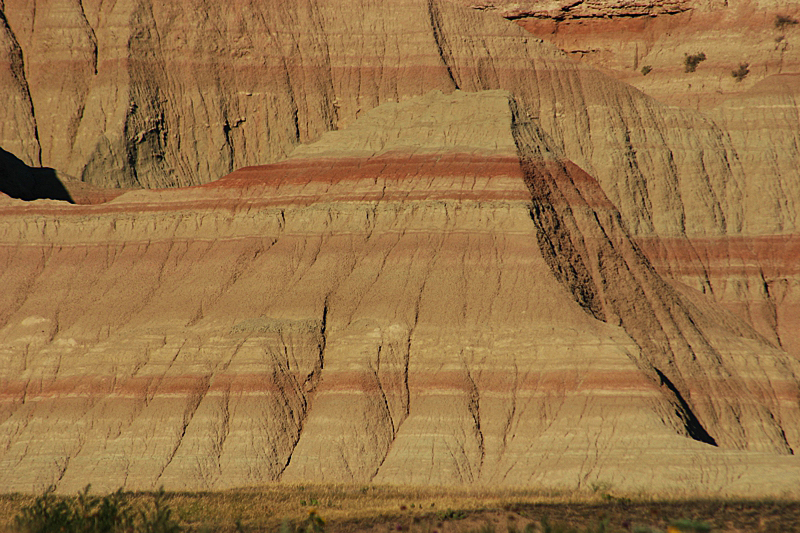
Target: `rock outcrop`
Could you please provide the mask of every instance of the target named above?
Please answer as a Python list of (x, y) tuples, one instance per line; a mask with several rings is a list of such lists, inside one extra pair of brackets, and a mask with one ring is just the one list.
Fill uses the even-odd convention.
[[(402, 100), (431, 91), (502, 89), (512, 91), (524, 112), (534, 118), (556, 148), (598, 180), (636, 235), (675, 235), (685, 232), (705, 236), (748, 231), (745, 225), (759, 223), (772, 232), (796, 232), (788, 210), (771, 211), (759, 198), (742, 192), (750, 182), (797, 200), (797, 187), (782, 187), (796, 177), (797, 151), (772, 144), (776, 137), (790, 149), (799, 132), (795, 101), (797, 84), (791, 46), (782, 54), (781, 67), (761, 70), (756, 59), (730, 56), (722, 66), (726, 87), (752, 89), (745, 99), (729, 103), (733, 116), (708, 115), (662, 105), (535, 38), (490, 10), (478, 11), (443, 0), (410, 0), (354, 4), (325, 0), (290, 2), (275, 0), (243, 1), (231, 7), (203, 0), (170, 3), (49, 0), (48, 7), (34, 10), (29, 2), (6, 0), (3, 8), (6, 57), (0, 83), (16, 103), (3, 109), (1, 145), (28, 164), (52, 167), (60, 173), (100, 186), (161, 187), (207, 183), (243, 166), (276, 162), (300, 143), (317, 139), (324, 132), (346, 126), (362, 113), (382, 103)], [(662, 64), (650, 60), (641, 45), (641, 64), (653, 64), (654, 72), (643, 77), (636, 68), (636, 80), (658, 80), (663, 93), (684, 101), (683, 47)], [(779, 6), (759, 7), (760, 18), (747, 11), (718, 9), (710, 2), (708, 13), (759, 19), (758, 47), (775, 46), (773, 18)], [(688, 43), (687, 53), (706, 52), (710, 58), (691, 76), (696, 81), (721, 55)], [(742, 61), (750, 61), (754, 74), (737, 84), (728, 72)], [(755, 130), (737, 109), (745, 106), (767, 128)], [(676, 2), (685, 17), (699, 17), (699, 7)], [(788, 25), (782, 42), (790, 43), (797, 26)], [(741, 38), (725, 54), (742, 54)], [(654, 13), (665, 3), (640, 3)], [(747, 142), (739, 142), (739, 129), (746, 129)]]
[[(0, 489), (95, 488), (219, 488), (281, 480), (580, 486), (602, 481), (627, 489), (776, 492), (797, 489), (800, 329), (800, 276), (797, 269), (800, 144), (794, 13), (778, 2), (549, 2), (509, 3), (459, 0), (341, 1), (240, 0), (224, 6), (207, 0), (153, 1), (0, 0), (0, 144), (22, 176), (51, 169), (78, 205), (0, 197)], [(708, 48), (707, 28), (737, 37), (733, 46)], [(693, 73), (684, 72), (683, 53), (708, 55)], [(730, 73), (744, 60), (751, 71), (738, 82)], [(184, 188), (127, 191), (120, 188)]]
[[(586, 62), (668, 104), (708, 111), (726, 100), (739, 97), (764, 80), (769, 84), (779, 82), (781, 74), (797, 74), (800, 69), (798, 47), (800, 11), (795, 4), (771, 0), (747, 1), (685, 0), (614, 1), (529, 1), (525, 2), (452, 0), (462, 5), (489, 12), (517, 22), (529, 31), (564, 50), (574, 58)], [(687, 69), (686, 57), (701, 54), (704, 59), (693, 69)]]
[(35, 490), (53, 483), (66, 492), (92, 482), (94, 487), (214, 489), (284, 480), (581, 487), (604, 481), (624, 489), (778, 493), (797, 489), (798, 465), (792, 454), (800, 445), (800, 371), (796, 359), (708, 297), (659, 276), (629, 234), (619, 212), (595, 180), (563, 155), (510, 92), (456, 92), (378, 106), (347, 128), (300, 147), (283, 163), (241, 169), (216, 182), (182, 190), (131, 191), (105, 204), (86, 206), (5, 199), (0, 210), (1, 327), (0, 486), (5, 490)]

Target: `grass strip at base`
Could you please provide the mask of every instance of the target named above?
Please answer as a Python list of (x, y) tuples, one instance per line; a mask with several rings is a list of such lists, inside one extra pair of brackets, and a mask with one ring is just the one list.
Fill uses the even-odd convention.
[[(631, 531), (638, 527), (642, 530), (667, 531), (671, 524), (683, 520), (710, 524), (713, 532), (769, 531), (800, 531), (800, 499), (788, 496), (776, 499), (752, 499), (676, 497), (643, 494), (628, 496), (612, 494), (607, 491), (556, 491), (525, 489), (495, 489), (380, 486), (375, 485), (316, 484), (294, 485), (277, 483), (255, 488), (202, 492), (166, 492), (165, 501), (183, 530), (196, 532), (279, 531), (282, 524), (302, 524), (312, 512), (324, 519), (326, 533), (359, 532), (412, 531), (422, 533), (451, 533), (483, 530), (504, 533), (513, 527), (520, 530), (532, 523), (540, 532), (542, 519), (581, 531), (589, 531), (605, 520), (608, 525), (606, 531)], [(0, 494), (0, 531), (11, 531), (15, 516), (36, 500), (37, 495)], [(127, 492), (122, 495), (130, 505), (144, 505), (152, 499), (153, 492)]]

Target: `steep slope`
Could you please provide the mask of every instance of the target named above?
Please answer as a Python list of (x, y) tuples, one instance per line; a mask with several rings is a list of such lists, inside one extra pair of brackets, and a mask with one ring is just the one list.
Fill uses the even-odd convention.
[(1, 329), (0, 488), (27, 491), (53, 483), (66, 492), (91, 482), (97, 488), (220, 488), (279, 480), (515, 485), (578, 487), (605, 480), (619, 487), (761, 493), (797, 489), (797, 461), (790, 455), (800, 444), (797, 363), (745, 324), (697, 293), (682, 294), (658, 276), (629, 237), (618, 212), (593, 179), (563, 157), (508, 92), (439, 94), (377, 107), (347, 128), (300, 147), (283, 163), (242, 169), (216, 182), (183, 190), (133, 191), (98, 206), (72, 206), (50, 201), (3, 201), (0, 215)]
[[(714, 241), (719, 248), (733, 252), (759, 246), (758, 242), (792, 243), (797, 230), (798, 181), (800, 130), (797, 96), (800, 85), (795, 74), (770, 75), (738, 95), (728, 95), (727, 100), (705, 115), (685, 110), (667, 109), (622, 87), (613, 86), (592, 70), (558, 68), (558, 77), (544, 78), (539, 61), (532, 68), (515, 73), (526, 81), (502, 80), (500, 86), (513, 86), (523, 109), (531, 109), (525, 102), (534, 102), (543, 107), (530, 113), (554, 146), (563, 148), (563, 154), (592, 175), (622, 214), (626, 226), (648, 253), (663, 246), (677, 246), (681, 250), (669, 256), (678, 263), (664, 264), (661, 252), (653, 257), (663, 274), (674, 273), (682, 282), (712, 294), (717, 301), (755, 324), (759, 331), (799, 357), (795, 331), (800, 331), (800, 316), (795, 311), (797, 277), (791, 245), (774, 251), (767, 262), (752, 263), (754, 253), (721, 257), (719, 252), (710, 253), (725, 264), (746, 264), (753, 275), (747, 279), (732, 271), (730, 277), (705, 260), (704, 243)], [(476, 45), (471, 50), (459, 41), (464, 60), (453, 58), (455, 65), (471, 61), (474, 68), (461, 70), (467, 89), (474, 89), (480, 66), (489, 57), (524, 57), (522, 50), (502, 51)], [(764, 6), (763, 20), (771, 21), (781, 6)], [(485, 12), (473, 15), (474, 24), (493, 24)], [(788, 288), (770, 294), (767, 285)], [(679, 259), (691, 257), (693, 263), (684, 267)], [(731, 248), (727, 241), (747, 243)], [(781, 315), (780, 327), (771, 315)], [(554, 107), (542, 104), (553, 98)], [(716, 271), (711, 280), (707, 279), (710, 270)], [(503, 44), (513, 49), (513, 40)], [(771, 273), (762, 281), (761, 272)]]
[(0, 111), (0, 144), (27, 164), (41, 165), (40, 148), (37, 139), (35, 116), (28, 85), (25, 77), (22, 50), (3, 13), (3, 4), (0, 2), (0, 55), (0, 86), (6, 99)]
[[(800, 12), (794, 3), (775, 0), (679, 0), (621, 1), (560, 1), (450, 0), (455, 3), (513, 20), (537, 36), (556, 45), (576, 59), (601, 69), (607, 74), (631, 84), (662, 102), (686, 108), (708, 110), (728, 99), (737, 97), (762, 81), (800, 72), (800, 55), (796, 51), (800, 29), (797, 24)], [(686, 70), (686, 57), (701, 54), (706, 57), (691, 70)]]
[[(535, 118), (552, 147), (596, 178), (636, 236), (711, 236), (748, 232), (755, 223), (760, 233), (795, 233), (796, 222), (788, 210), (776, 210), (748, 190), (754, 185), (797, 203), (800, 190), (796, 185), (797, 151), (773, 148), (772, 136), (795, 140), (800, 130), (793, 93), (781, 96), (791, 108), (772, 102), (764, 108), (751, 108), (757, 121), (771, 124), (762, 131), (747, 127), (747, 144), (738, 141), (737, 126), (717, 117), (666, 106), (572, 58), (489, 11), (482, 12), (442, 0), (369, 1), (365, 2), (247, 0), (232, 8), (204, 0), (185, 0), (167, 5), (147, 1), (105, 3), (50, 0), (51, 10), (33, 10), (27, 1), (5, 1), (6, 32), (13, 72), (24, 72), (33, 104), (15, 112), (15, 120), (34, 122), (38, 129), (21, 129), (0, 139), (0, 146), (41, 146), (42, 164), (97, 185), (157, 187), (206, 183), (242, 166), (269, 163), (284, 157), (297, 144), (318, 138), (325, 131), (343, 127), (374, 106), (423, 94), (432, 89), (473, 91), (500, 88), (512, 91), (523, 113)], [(779, 115), (777, 131), (766, 115)], [(15, 80), (14, 90), (24, 99), (24, 91)], [(30, 49), (23, 66), (21, 52)]]
[[(586, 483), (609, 471), (627, 484), (653, 475), (664, 486), (709, 475), (718, 488), (777, 485), (796, 467), (775, 457), (796, 450), (796, 362), (800, 356), (797, 251), (800, 145), (794, 25), (774, 26), (777, 14), (800, 18), (780, 2), (522, 2), (505, 14), (501, 2), (482, 2), (483, 11), (458, 6), (463, 0), (319, 1), (242, 0), (224, 6), (206, 0), (142, 1), (0, 0), (0, 87), (8, 103), (0, 108), (0, 145), (28, 165), (53, 167), (76, 201), (90, 203), (116, 196), (86, 185), (157, 187), (207, 183), (239, 167), (293, 158), (271, 166), (246, 168), (206, 187), (170, 192), (132, 193), (99, 207), (4, 201), (0, 310), (4, 357), (3, 486), (27, 488), (59, 479), (63, 488), (82, 486), (79, 471), (108, 472), (107, 486), (220, 486), (283, 478), (386, 480)], [(601, 360), (639, 401), (627, 401), (590, 361)], [(360, 396), (357, 421), (332, 429), (329, 421)], [(513, 97), (481, 96), (466, 105), (458, 92), (508, 88)], [(462, 104), (480, 120), (447, 122), (435, 108), (447, 105), (458, 118)], [(684, 52), (709, 55), (694, 73), (681, 72)], [(664, 448), (642, 448), (641, 438), (616, 432), (634, 426)], [(744, 54), (752, 72), (739, 83), (729, 75)], [(568, 51), (564, 53), (497, 15), (504, 14)], [(662, 101), (705, 110), (670, 107), (605, 74), (634, 84)], [(432, 89), (454, 94), (433, 100), (408, 100)], [(678, 450), (671, 473), (663, 465), (666, 450)], [(569, 370), (548, 369), (554, 352)], [(433, 422), (427, 406), (445, 406)], [(688, 469), (694, 453), (706, 467)], [(762, 464), (729, 485), (746, 466)], [(593, 53), (591, 41), (612, 49)], [(60, 436), (42, 442), (45, 429)], [(312, 409), (317, 392), (327, 400)]]

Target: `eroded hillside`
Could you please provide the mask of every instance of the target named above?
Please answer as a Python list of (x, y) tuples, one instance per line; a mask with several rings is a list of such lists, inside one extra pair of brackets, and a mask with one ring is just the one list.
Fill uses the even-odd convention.
[(129, 192), (106, 204), (84, 206), (5, 200), (2, 213), (3, 311), (0, 343), (4, 357), (0, 485), (6, 490), (30, 490), (53, 483), (66, 492), (91, 482), (97, 488), (220, 488), (283, 480), (516, 485), (578, 487), (605, 480), (619, 487), (739, 492), (793, 490), (798, 478), (793, 452), (798, 446), (798, 362), (739, 319), (695, 293), (686, 296), (659, 277), (630, 238), (617, 211), (593, 178), (560, 156), (508, 92), (431, 94), (374, 109), (348, 128), (299, 149), (286, 162), (242, 169), (210, 185), (182, 190)]
[[(660, 101), (685, 108), (700, 109), (713, 114), (713, 108), (729, 99), (736, 99), (749, 92), (763, 92), (764, 88), (782, 84), (781, 78), (786, 75), (797, 75), (799, 69), (800, 15), (797, 4), (778, 0), (724, 0), (566, 1), (451, 0), (458, 4), (489, 12), (516, 22), (536, 35), (564, 50), (574, 58), (600, 68), (606, 73), (633, 85)], [(696, 58), (687, 64), (687, 56)]]
[[(761, 50), (782, 4), (665, 2), (543, 4), (504, 11), (504, 4), (435, 0), (365, 2), (242, 0), (226, 6), (204, 0), (116, 2), (0, 0), (0, 86), (8, 104), (0, 107), (0, 143), (21, 175), (60, 176), (78, 205), (0, 197), (0, 484), (2, 490), (77, 489), (91, 481), (96, 488), (219, 488), (282, 480), (581, 486), (607, 481), (621, 488), (764, 493), (797, 490), (800, 329), (797, 210), (800, 201), (798, 83), (788, 23), (779, 70), (765, 51), (741, 83), (729, 78), (730, 56), (711, 55), (693, 74), (667, 69), (705, 24), (718, 29), (732, 16), (752, 21), (742, 35), (742, 50)], [(581, 63), (570, 46), (621, 33), (629, 25), (643, 25), (610, 54), (587, 54)], [(641, 61), (662, 58), (646, 76), (622, 66), (632, 43)], [(716, 75), (723, 91), (679, 90), (688, 77), (706, 84)], [(559, 18), (552, 45), (532, 35)], [(105, 186), (173, 189), (107, 192)]]
[(652, 236), (794, 233), (796, 229), (798, 147), (797, 70), (787, 66), (778, 76), (751, 76), (764, 81), (711, 115), (666, 106), (572, 58), (490, 10), (480, 11), (442, 0), (342, 3), (333, 0), (293, 2), (266, 0), (240, 2), (233, 6), (198, 0), (169, 3), (50, 0), (50, 9), (34, 9), (28, 1), (5, 0), (2, 23), (6, 54), (0, 82), (12, 105), (3, 106), (1, 145), (28, 164), (43, 165), (94, 185), (159, 187), (208, 183), (239, 167), (278, 161), (297, 145), (349, 124), (361, 114), (381, 103), (403, 100), (430, 91), (505, 89), (513, 93), (523, 113), (533, 118), (556, 149), (597, 179), (636, 236)]

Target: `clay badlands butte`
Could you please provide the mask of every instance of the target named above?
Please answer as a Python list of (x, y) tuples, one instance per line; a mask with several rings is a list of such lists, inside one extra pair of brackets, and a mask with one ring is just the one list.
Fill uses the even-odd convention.
[[(31, 492), (55, 484), (59, 491), (131, 489), (224, 489), (279, 481), (579, 489), (607, 483), (617, 490), (714, 494), (797, 494), (800, 489), (800, 141), (800, 7), (787, 1), (696, 0), (472, 2), (465, 0), (271, 0), (203, 1), (0, 0), (0, 140), (4, 194), (0, 199), (0, 490)], [(685, 56), (705, 54), (694, 72), (685, 72)], [(731, 75), (745, 62), (745, 76)]]

